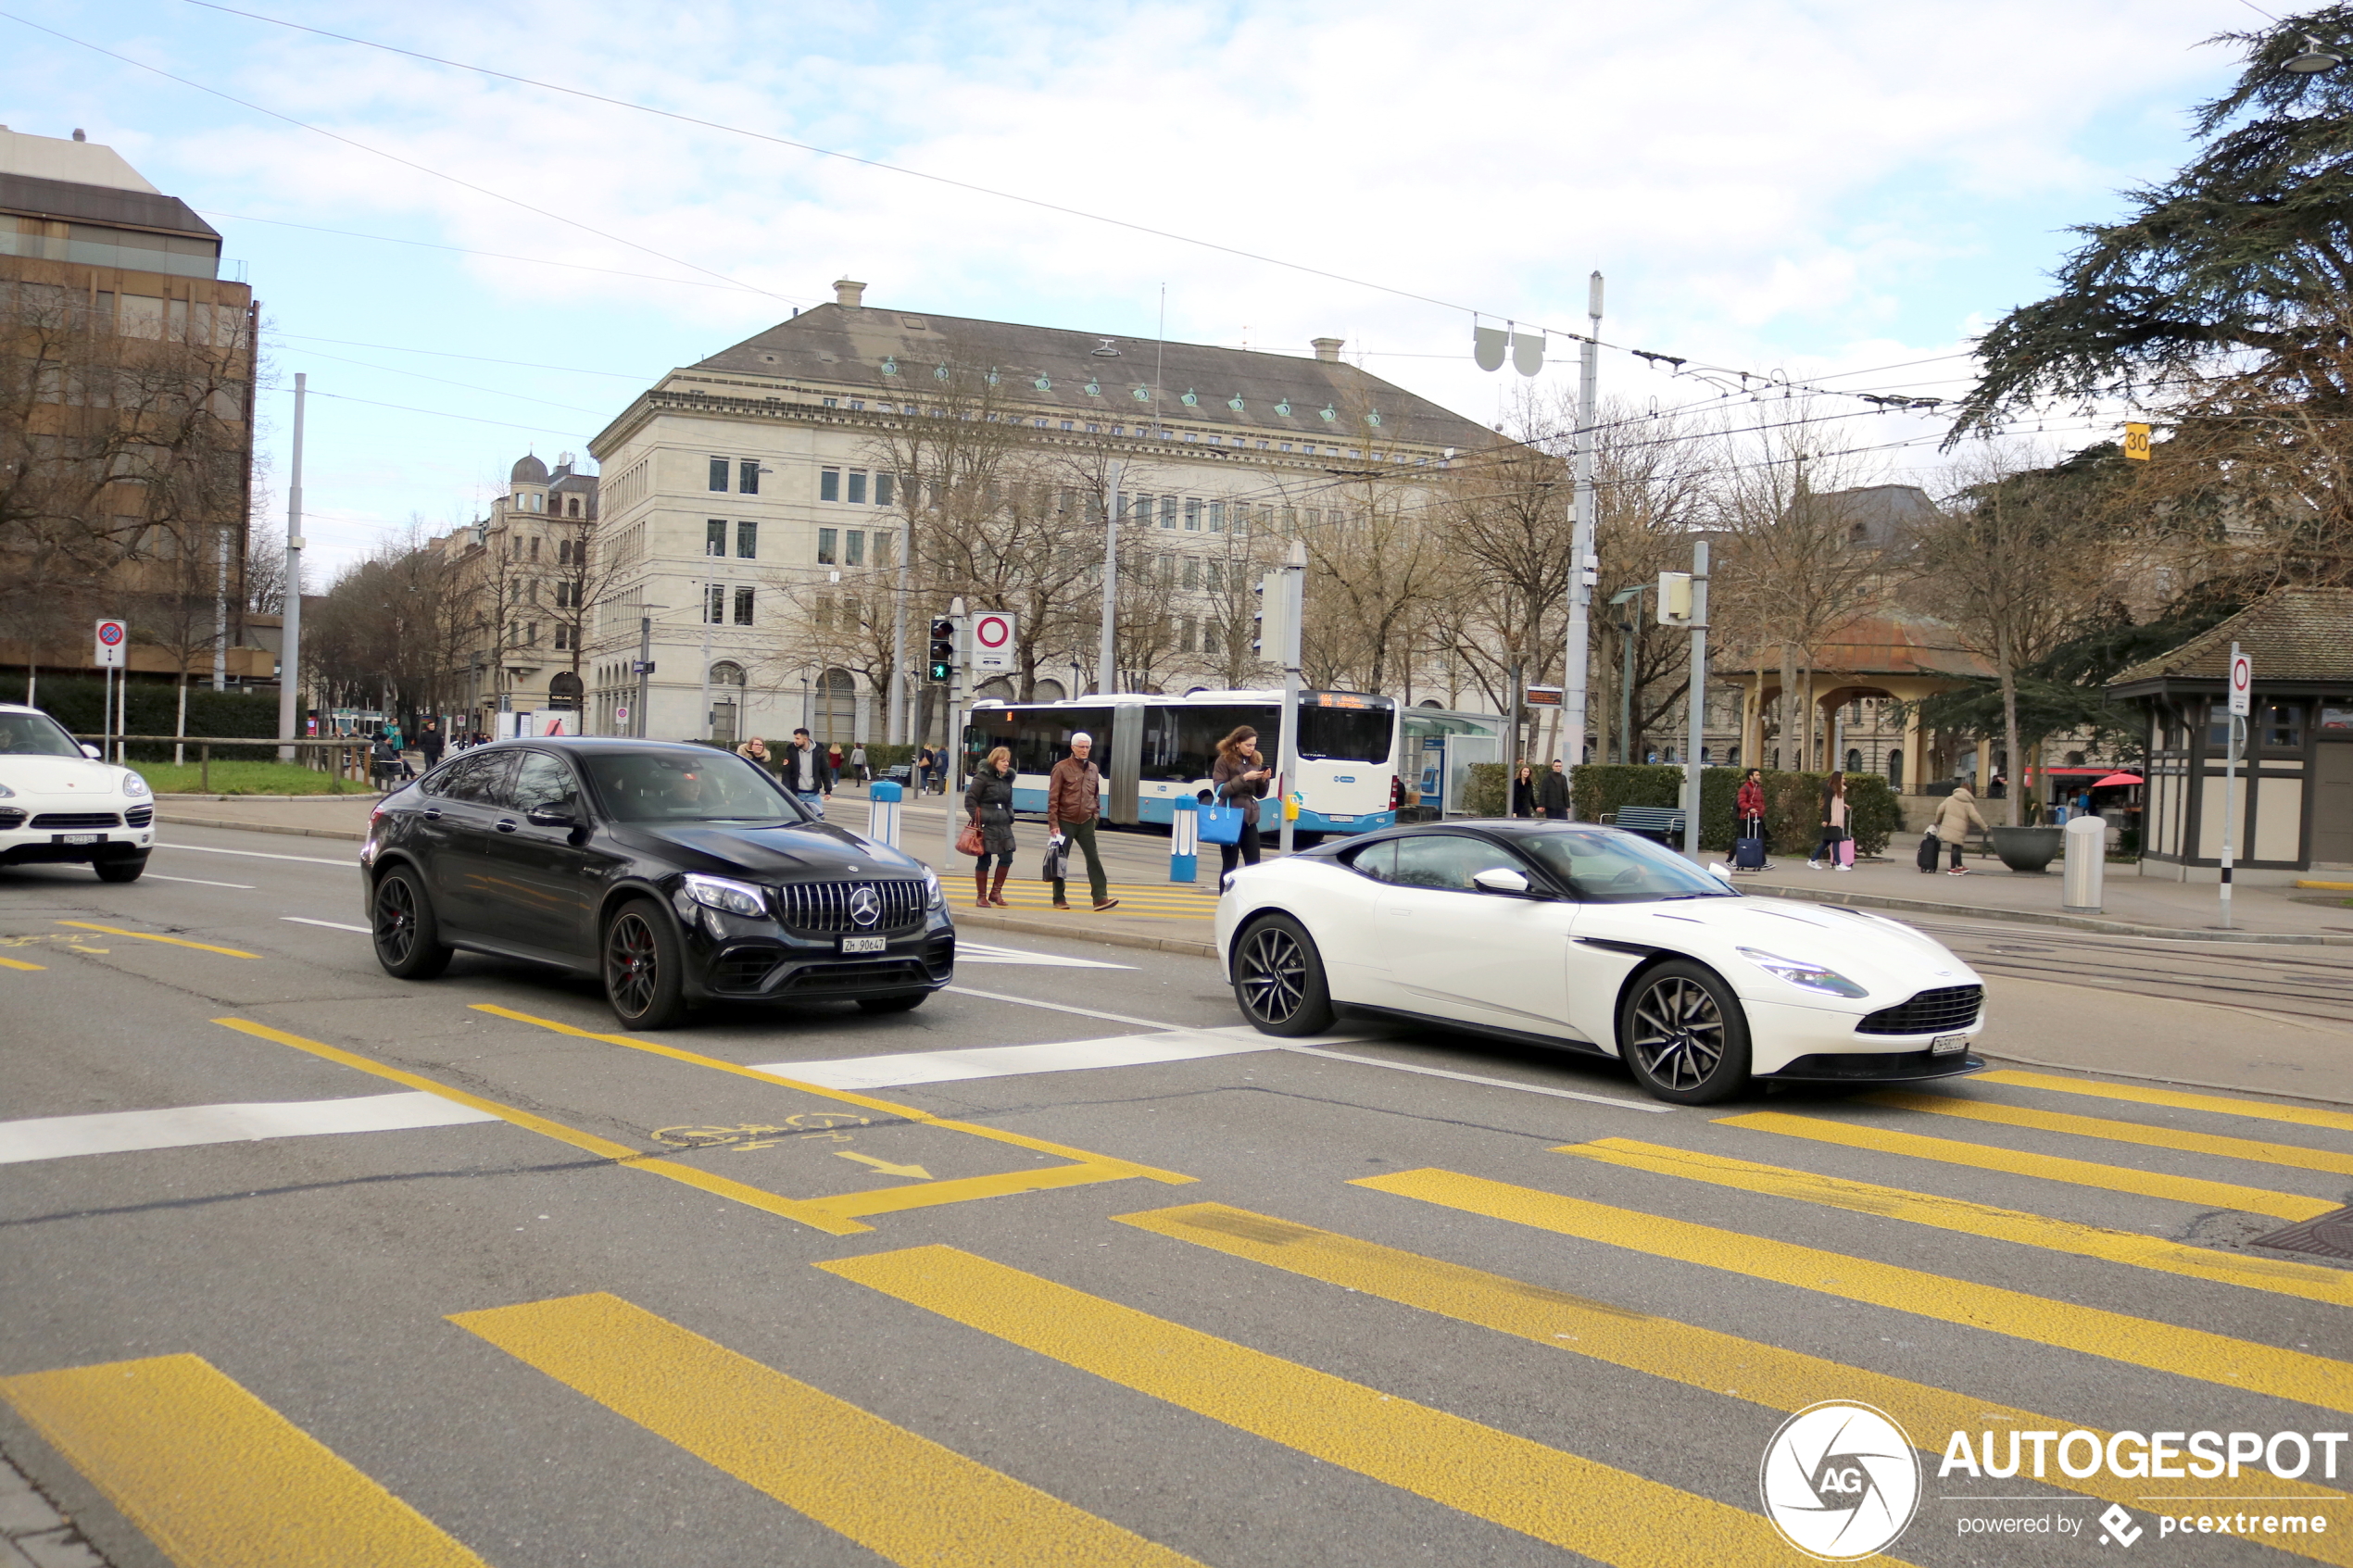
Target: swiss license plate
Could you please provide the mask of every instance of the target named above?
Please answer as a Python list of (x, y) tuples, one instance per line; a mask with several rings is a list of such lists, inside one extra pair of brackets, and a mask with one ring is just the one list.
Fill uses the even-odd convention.
[(887, 938), (880, 935), (845, 936), (840, 939), (840, 952), (844, 955), (883, 953), (887, 948)]
[(1963, 1035), (1951, 1035), (1936, 1037), (1932, 1042), (1931, 1048), (1932, 1056), (1962, 1053), (1966, 1048), (1969, 1037)]
[(54, 842), (63, 845), (88, 845), (105, 842), (105, 834), (94, 833), (83, 833), (82, 834), (61, 834), (54, 835)]
[(1327, 820), (1336, 823), (1352, 823), (1356, 820), (1353, 815), (1333, 814), (1328, 814)]

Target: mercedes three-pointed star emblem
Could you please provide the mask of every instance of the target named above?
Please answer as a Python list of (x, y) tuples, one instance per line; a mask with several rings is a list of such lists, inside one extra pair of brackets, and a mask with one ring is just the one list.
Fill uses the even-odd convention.
[(870, 885), (862, 885), (852, 893), (849, 902), (849, 914), (854, 922), (861, 927), (871, 927), (879, 921), (882, 911), (882, 902), (875, 889)]

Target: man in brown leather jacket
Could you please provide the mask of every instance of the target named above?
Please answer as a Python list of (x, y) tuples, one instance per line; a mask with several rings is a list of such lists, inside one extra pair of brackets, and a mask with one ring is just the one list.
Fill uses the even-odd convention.
[[(1095, 910), (1111, 909), (1118, 901), (1108, 897), (1107, 882), (1096, 845), (1095, 830), (1100, 809), (1101, 773), (1090, 759), (1091, 735), (1080, 731), (1071, 737), (1072, 755), (1056, 763), (1050, 775), (1047, 814), (1050, 834), (1064, 834), (1084, 853)], [(1056, 909), (1068, 909), (1065, 880), (1058, 879), (1052, 882), (1052, 904)]]

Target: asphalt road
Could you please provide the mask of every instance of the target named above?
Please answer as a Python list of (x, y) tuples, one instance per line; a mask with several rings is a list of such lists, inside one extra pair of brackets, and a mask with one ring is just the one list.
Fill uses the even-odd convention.
[[(585, 981), (469, 958), (423, 985), (389, 981), (370, 956), (346, 844), (178, 828), (131, 887), (61, 868), (0, 872), (0, 1446), (110, 1563), (873, 1564), (1798, 1563), (1759, 1508), (1760, 1461), (1788, 1414), (1821, 1399), (1866, 1402), (1892, 1415), (1920, 1451), (1918, 1511), (1889, 1553), (1918, 1564), (2081, 1562), (2129, 1534), (2133, 1562), (2353, 1562), (2352, 1442), (2286, 1481), (2253, 1462), (2214, 1479), (2042, 1475), (1939, 1475), (1952, 1433), (2000, 1448), (2013, 1432), (2328, 1434), (2353, 1427), (2353, 1263), (2259, 1243), (2353, 1196), (2353, 963), (2309, 949), (2164, 945), (1955, 923), (1938, 933), (1990, 974), (2002, 1072), (1927, 1097), (1778, 1093), (1708, 1110), (1657, 1108), (1607, 1065), (1433, 1035), (1361, 1033), (1283, 1050), (1245, 1031), (1207, 961), (974, 930), (952, 988), (912, 1014), (716, 1012), (662, 1035), (623, 1037)], [(1825, 1466), (1896, 1498), (1901, 1452)], [(2185, 1540), (2168, 1518), (2236, 1521)]]

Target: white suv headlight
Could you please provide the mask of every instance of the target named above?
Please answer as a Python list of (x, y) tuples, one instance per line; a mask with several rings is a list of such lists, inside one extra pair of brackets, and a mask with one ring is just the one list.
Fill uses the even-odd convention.
[(124, 796), (134, 798), (150, 797), (151, 793), (150, 787), (141, 775), (134, 771), (126, 771), (121, 788)]
[(1782, 957), (1764, 950), (1743, 947), (1736, 949), (1748, 961), (1786, 981), (1806, 988), (1847, 997), (1862, 997), (1869, 993), (1862, 986), (1823, 965)]
[(718, 910), (748, 918), (763, 918), (767, 912), (764, 893), (758, 886), (727, 879), (696, 873), (687, 873), (680, 890), (681, 898)]

